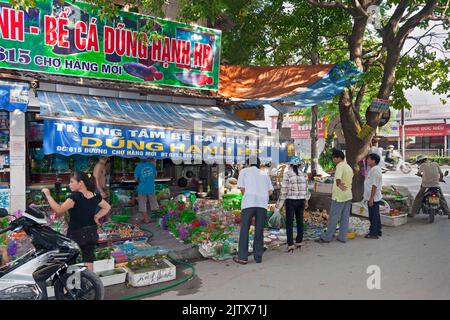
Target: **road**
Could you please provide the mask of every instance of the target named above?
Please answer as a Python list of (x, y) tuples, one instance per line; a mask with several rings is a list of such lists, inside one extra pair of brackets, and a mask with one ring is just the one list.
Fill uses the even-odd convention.
[[(370, 240), (359, 237), (344, 244), (338, 242), (322, 245), (309, 241), (303, 249), (292, 254), (284, 253), (283, 248), (266, 252), (262, 264), (255, 264), (251, 258), (249, 265), (242, 266), (229, 261), (222, 262), (204, 261), (196, 263), (196, 276), (193, 280), (170, 291), (147, 299), (223, 299), (228, 300), (257, 299), (448, 299), (450, 295), (450, 245), (450, 220), (445, 217), (438, 217), (434, 224), (427, 224), (425, 216), (420, 215), (413, 219), (409, 219), (406, 225), (395, 228), (384, 227), (382, 239)], [(391, 173), (385, 176), (385, 184), (393, 183), (410, 187), (413, 193), (417, 192), (420, 179), (411, 174), (407, 175)], [(378, 266), (380, 271), (380, 289), (369, 290), (367, 284), (369, 266)], [(445, 185), (444, 190), (445, 195), (450, 195), (450, 185)]]
[[(418, 177), (414, 174), (417, 172), (417, 168), (414, 166), (412, 172), (408, 174), (404, 174), (400, 172), (394, 172), (396, 173), (390, 172), (383, 175), (383, 179), (384, 185), (390, 185), (394, 184), (403, 186), (407, 187), (412, 192), (414, 196), (419, 191), (421, 180), (422, 179)], [(450, 197), (450, 176), (444, 177), (445, 183), (441, 183), (441, 187), (443, 192), (445, 196), (449, 201)], [(450, 171), (450, 167), (443, 167), (442, 170), (445, 171), (447, 170)]]

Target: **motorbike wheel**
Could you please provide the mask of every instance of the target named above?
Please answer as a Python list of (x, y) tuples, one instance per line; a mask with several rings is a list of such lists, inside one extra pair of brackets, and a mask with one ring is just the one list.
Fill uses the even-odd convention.
[[(74, 297), (66, 290), (64, 285), (59, 278), (54, 284), (55, 298), (58, 300), (104, 300), (104, 287), (102, 282), (98, 276), (93, 272), (89, 270), (85, 270), (80, 273), (81, 279), (81, 289), (74, 289), (70, 291), (76, 296)], [(61, 277), (63, 281), (67, 281), (68, 275), (62, 275)]]
[(428, 221), (429, 223), (433, 223), (434, 221), (435, 213), (435, 209), (434, 211), (433, 209), (429, 211)]
[(402, 168), (400, 168), (403, 173), (406, 174), (410, 173), (412, 169), (410, 164), (409, 163), (405, 163), (400, 167)]

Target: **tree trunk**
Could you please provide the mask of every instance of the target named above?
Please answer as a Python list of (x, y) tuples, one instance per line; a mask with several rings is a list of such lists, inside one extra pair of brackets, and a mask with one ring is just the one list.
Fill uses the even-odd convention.
[(279, 112), (277, 119), (277, 128), (279, 143), (282, 143), (283, 141), (281, 134), (282, 125), (283, 119), (283, 115), (284, 117), (283, 113)]
[(311, 132), (311, 172), (313, 177), (317, 175), (318, 165), (318, 130), (317, 126), (318, 118), (318, 106), (316, 105), (312, 107)]
[[(319, 156), (318, 151), (318, 130), (317, 126), (318, 120), (318, 114), (319, 110), (317, 105), (312, 107), (311, 128), (310, 136), (311, 138), (311, 172), (313, 177), (317, 175), (318, 166), (319, 166), (318, 160)], [(318, 52), (311, 52), (311, 63), (314, 65), (319, 64), (319, 60), (320, 60)]]
[(353, 197), (353, 201), (361, 201), (363, 196), (364, 188), (363, 186), (364, 182), (364, 177), (360, 169), (359, 162), (365, 158), (372, 136), (372, 135), (367, 139), (363, 141), (358, 138), (358, 128), (356, 124), (356, 118), (350, 97), (348, 92), (343, 92), (340, 97), (339, 105), (342, 128), (343, 130), (346, 143), (346, 157), (347, 163), (351, 166), (354, 171), (354, 177), (352, 187)]

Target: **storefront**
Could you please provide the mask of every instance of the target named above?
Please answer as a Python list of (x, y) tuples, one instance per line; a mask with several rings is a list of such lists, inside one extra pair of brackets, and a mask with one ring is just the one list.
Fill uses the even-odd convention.
[[(28, 102), (22, 112), (14, 113), (10, 121), (15, 127), (11, 135), (11, 175), (7, 176), (6, 158), (0, 154), (0, 167), (5, 158), (4, 172), (0, 178), (7, 188), (11, 182), (11, 211), (24, 210), (28, 203), (42, 203), (41, 187), (50, 187), (58, 200), (63, 200), (69, 191), (67, 187), (70, 173), (76, 170), (91, 172), (100, 154), (110, 157), (108, 180), (112, 200), (123, 209), (134, 203), (135, 193), (134, 168), (141, 159), (149, 158), (156, 159), (158, 191), (170, 186), (172, 196), (189, 190), (202, 197), (219, 198), (223, 192), (225, 163), (244, 162), (250, 154), (258, 154), (268, 161), (272, 160), (270, 147), (260, 146), (265, 143), (254, 126), (217, 107), (213, 92), (218, 90), (219, 77), (221, 32), (216, 30), (122, 11), (114, 21), (106, 21), (99, 16), (96, 8), (81, 2), (69, 2), (47, 1), (37, 2), (36, 8), (28, 10), (11, 8), (9, 2), (0, 1), (5, 25), (15, 25), (17, 18), (22, 20), (16, 33), (0, 38), (0, 46), (8, 51), (9, 57), (0, 61), (0, 70), (6, 78), (17, 79), (28, 89), (32, 82)], [(168, 88), (160, 94), (149, 92), (149, 88)], [(77, 134), (72, 128), (78, 128), (84, 136)]]
[(21, 143), (22, 139), (21, 120), (27, 107), (28, 101), (28, 94), (29, 88), (27, 83), (12, 81), (1, 80), (0, 83), (0, 207), (8, 209), (23, 198), (25, 186), (23, 182), (25, 163), (25, 151), (24, 153), (25, 144)]
[[(145, 100), (134, 100), (102, 96), (99, 89), (94, 96), (42, 91), (37, 91), (38, 112), (26, 112), (26, 121), (27, 169), (29, 173), (27, 183), (27, 203), (41, 204), (43, 200), (40, 191), (43, 187), (52, 189), (56, 197), (62, 201), (69, 192), (67, 185), (71, 171), (92, 172), (99, 156), (108, 156), (110, 160), (107, 179), (111, 197), (110, 201), (115, 206), (113, 212), (120, 214), (132, 210), (136, 202), (136, 182), (134, 176), (134, 170), (140, 159), (155, 158), (158, 172), (156, 182), (158, 191), (168, 188), (171, 196), (191, 192), (198, 197), (219, 198), (223, 193), (225, 173), (225, 163), (244, 163), (250, 154), (259, 154), (264, 161), (273, 160), (267, 152), (267, 148), (258, 147), (258, 133), (252, 125), (214, 106), (178, 104)], [(208, 101), (211, 105), (215, 100), (205, 100), (204, 105)], [(88, 88), (77, 88), (80, 92)], [(256, 140), (251, 139), (253, 133)]]

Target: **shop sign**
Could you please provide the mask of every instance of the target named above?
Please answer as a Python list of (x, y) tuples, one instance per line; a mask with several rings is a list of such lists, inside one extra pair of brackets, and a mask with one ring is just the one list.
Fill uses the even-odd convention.
[(28, 84), (18, 82), (0, 81), (0, 109), (9, 111), (13, 111), (17, 109), (23, 112), (27, 111), (29, 96), (29, 88)]
[[(449, 134), (450, 130), (449, 126), (443, 123), (439, 123), (441, 124), (425, 124), (409, 125), (405, 125), (405, 135), (408, 136), (445, 136)], [(400, 133), (401, 135), (401, 130)]]
[[(302, 115), (293, 116), (289, 115), (284, 117), (282, 125), (282, 128), (291, 128), (290, 139), (309, 139), (311, 136), (311, 123), (305, 124), (301, 124), (304, 119)], [(325, 131), (324, 119), (319, 119), (317, 123), (318, 134), (318, 138), (325, 138)], [(278, 116), (272, 116), (272, 130), (277, 130), (277, 120)]]
[(92, 156), (92, 155), (115, 156), (130, 158), (155, 158), (159, 159), (168, 158), (179, 161), (205, 161), (211, 163), (245, 163), (249, 156), (257, 156), (264, 162), (273, 162), (278, 163), (281, 152), (279, 143), (267, 137), (259, 140), (255, 137), (250, 137), (244, 133), (240, 135), (228, 136), (206, 132), (191, 132), (179, 130), (172, 130), (129, 127), (112, 124), (59, 120), (44, 120), (44, 154), (51, 154), (56, 153), (66, 156), (70, 156), (75, 154)]
[(375, 112), (384, 112), (388, 110), (389, 110), (389, 102), (390, 101), (381, 99), (375, 98), (374, 98), (370, 106), (370, 111)]
[(136, 82), (211, 90), (217, 90), (219, 78), (221, 31), (197, 26), (192, 26), (176, 22), (128, 12), (120, 12), (118, 17), (108, 20), (100, 18), (98, 7), (83, 2), (53, 0), (37, 1), (35, 8), (23, 9), (12, 9), (8, 1), (0, 0), (0, 68), (35, 71), (43, 73)]

